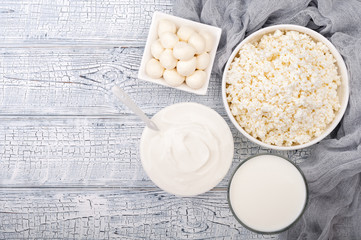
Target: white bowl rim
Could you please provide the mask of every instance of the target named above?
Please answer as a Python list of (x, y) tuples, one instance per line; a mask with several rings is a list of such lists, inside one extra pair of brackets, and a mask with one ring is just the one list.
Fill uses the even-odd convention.
[[(290, 24), (281, 24), (263, 28), (258, 30), (247, 37), (236, 46), (229, 58), (224, 69), (222, 80), (222, 94), (223, 104), (228, 116), (235, 127), (247, 138), (251, 141), (263, 147), (276, 150), (295, 150), (305, 148), (317, 143), (330, 134), (340, 122), (347, 108), (349, 97), (349, 79), (347, 69), (344, 60), (334, 45), (322, 35), (315, 31), (306, 27)], [(340, 100), (341, 105), (333, 121), (327, 127), (323, 133), (319, 136), (306, 143), (293, 146), (278, 146), (265, 143), (255, 138), (246, 132), (238, 123), (230, 111), (230, 109), (226, 97), (226, 77), (230, 65), (242, 46), (247, 43), (252, 42), (252, 39), (257, 36), (261, 36), (279, 30), (284, 30), (297, 31), (303, 33), (305, 33), (315, 40), (324, 43), (329, 49), (335, 58), (339, 73), (341, 77), (341, 84), (344, 85)]]

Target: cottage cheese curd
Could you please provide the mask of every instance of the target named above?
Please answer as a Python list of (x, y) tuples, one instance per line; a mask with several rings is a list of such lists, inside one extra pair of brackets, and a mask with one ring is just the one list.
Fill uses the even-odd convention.
[(319, 136), (333, 120), (340, 106), (337, 90), (341, 83), (341, 78), (338, 73), (335, 59), (326, 45), (320, 42), (316, 42), (306, 34), (295, 31), (282, 31), (278, 30), (271, 34), (265, 35), (257, 42), (245, 44), (234, 59), (229, 68), (226, 79), (226, 88), (227, 100), (232, 114), (241, 127), (252, 136), (265, 143), (280, 146), (292, 146), (307, 143), (313, 138)]

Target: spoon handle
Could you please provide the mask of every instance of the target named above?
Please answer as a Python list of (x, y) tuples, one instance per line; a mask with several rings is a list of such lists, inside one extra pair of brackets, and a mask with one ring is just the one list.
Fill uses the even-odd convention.
[(112, 89), (113, 94), (122, 102), (129, 108), (139, 117), (145, 122), (148, 127), (154, 130), (159, 131), (159, 129), (154, 122), (149, 119), (145, 114), (135, 103), (129, 96), (126, 92), (124, 92), (121, 88), (117, 86), (113, 86)]

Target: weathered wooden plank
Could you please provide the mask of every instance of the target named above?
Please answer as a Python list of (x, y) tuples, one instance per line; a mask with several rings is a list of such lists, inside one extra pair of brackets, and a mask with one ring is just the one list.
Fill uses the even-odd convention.
[[(139, 105), (149, 114), (153, 115), (164, 107), (177, 102), (188, 102), (192, 101), (205, 104), (219, 111), (223, 110), (221, 95), (221, 79), (213, 76), (206, 96), (201, 96), (143, 81), (137, 79), (137, 74), (143, 52), (143, 48), (69, 48), (65, 49), (51, 48), (39, 48), (35, 49), (0, 49), (0, 115), (92, 115), (115, 114), (119, 113), (118, 105), (109, 90), (113, 84), (117, 84), (124, 88)], [(127, 108), (120, 107), (121, 113), (130, 113)]]
[(0, 189), (0, 239), (79, 239), (246, 239), (277, 239), (277, 235), (260, 235), (250, 232), (241, 226), (233, 217), (228, 207), (226, 196), (226, 191), (219, 191), (209, 192), (196, 197), (188, 198), (181, 198), (156, 190), (139, 190), (127, 191), (112, 189), (105, 190), (99, 189), (48, 190), (40, 189)]
[[(55, 187), (94, 186), (113, 186), (125, 188), (140, 187), (154, 187), (153, 183), (148, 179), (141, 166), (138, 147), (144, 124), (134, 116), (121, 115), (117, 117), (106, 117), (102, 118), (94, 117), (11, 117), (0, 118), (0, 187), (16, 187), (51, 186)], [(250, 156), (262, 152), (270, 152), (279, 153), (297, 162), (301, 161), (309, 155), (309, 149), (296, 151), (278, 152), (264, 149), (246, 140), (236, 129), (232, 127), (235, 144), (235, 156), (231, 170), (218, 187), (226, 187), (231, 174), (239, 162)]]
[[(56, 49), (46, 48), (44, 49), (0, 49), (0, 89), (1, 114), (71, 114), (98, 113), (117, 112), (109, 105), (109, 96), (105, 88), (106, 83), (94, 81), (79, 77), (84, 73), (100, 71), (106, 75), (107, 67), (101, 67), (112, 62), (111, 49), (86, 48), (74, 49)], [(129, 59), (132, 59), (132, 55), (128, 54)]]
[(23, 0), (17, 1), (5, 0), (0, 2), (0, 47), (34, 47), (46, 45), (57, 46), (103, 45), (104, 46), (144, 46), (153, 11), (162, 11), (168, 13), (172, 11), (172, 0), (134, 0), (130, 1), (124, 0), (112, 0), (94, 1), (80, 0), (76, 1), (60, 0)]

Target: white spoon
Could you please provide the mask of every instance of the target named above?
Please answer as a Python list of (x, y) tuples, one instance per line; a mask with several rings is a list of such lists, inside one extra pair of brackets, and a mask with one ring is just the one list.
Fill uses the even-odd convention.
[(157, 131), (159, 131), (159, 129), (155, 123), (148, 118), (145, 114), (135, 103), (129, 96), (126, 92), (124, 92), (121, 88), (117, 86), (113, 86), (111, 90), (115, 96), (129, 108), (139, 117), (143, 120), (150, 129)]

